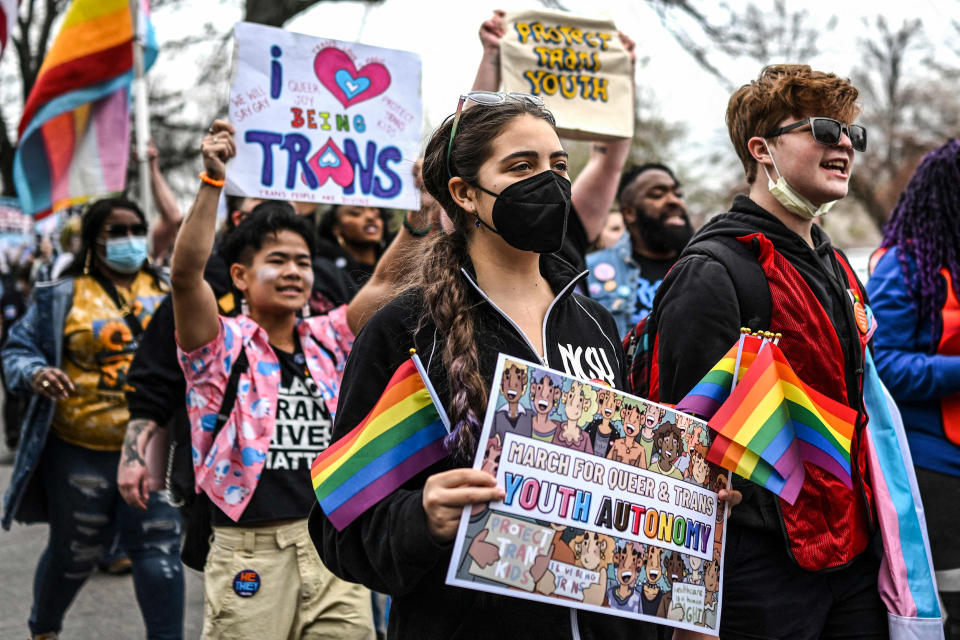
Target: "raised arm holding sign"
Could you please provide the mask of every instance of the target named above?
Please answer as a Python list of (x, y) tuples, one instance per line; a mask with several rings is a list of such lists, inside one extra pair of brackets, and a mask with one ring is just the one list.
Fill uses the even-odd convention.
[[(589, 160), (572, 185), (572, 202), (586, 233), (587, 240), (592, 243), (602, 230), (609, 210), (615, 198), (619, 178), (630, 150), (633, 129), (629, 135), (619, 138), (597, 135), (597, 141), (592, 145)], [(501, 44), (508, 35), (505, 12), (497, 10), (490, 18), (482, 23), (479, 32), (483, 53), (473, 86), (474, 90), (497, 91), (501, 85)], [(620, 43), (630, 60), (630, 79), (632, 83), (635, 58), (635, 44), (631, 38), (622, 32), (616, 32)], [(633, 118), (633, 104), (632, 97), (626, 109), (627, 115), (617, 116)], [(507, 88), (504, 83), (505, 90), (531, 92), (531, 88)], [(604, 117), (599, 111), (594, 117), (600, 118)], [(589, 133), (578, 137), (590, 138)]]

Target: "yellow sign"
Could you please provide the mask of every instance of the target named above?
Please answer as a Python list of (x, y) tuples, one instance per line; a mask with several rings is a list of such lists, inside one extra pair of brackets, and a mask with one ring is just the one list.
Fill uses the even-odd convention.
[(504, 91), (527, 93), (540, 96), (556, 117), (558, 128), (565, 137), (595, 139), (632, 137), (634, 122), (633, 77), (629, 55), (621, 44), (616, 27), (612, 21), (541, 10), (527, 10), (506, 14), (506, 32), (501, 42), (501, 73)]

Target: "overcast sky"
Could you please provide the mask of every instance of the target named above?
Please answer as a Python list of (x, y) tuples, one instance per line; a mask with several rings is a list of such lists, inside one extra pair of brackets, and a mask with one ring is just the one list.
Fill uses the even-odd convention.
[[(496, 8), (513, 9), (542, 6), (534, 0), (516, 0), (508, 4), (499, 0), (390, 0), (374, 5), (351, 1), (321, 2), (286, 24), (288, 29), (316, 36), (413, 51), (423, 60), (423, 97), (426, 134), (456, 108), (458, 96), (470, 88), (482, 50), (477, 35), (478, 27)], [(638, 56), (649, 61), (637, 70), (636, 84), (652, 95), (659, 116), (687, 126), (688, 134), (676, 151), (677, 162), (688, 167), (697, 179), (708, 183), (718, 171), (700, 160), (709, 152), (729, 153), (731, 166), (738, 166), (723, 121), (729, 91), (712, 76), (701, 69), (672, 37), (648, 3), (642, 0), (564, 0), (564, 5), (575, 13), (609, 17), (636, 41)], [(882, 13), (894, 28), (907, 18), (920, 17), (937, 56), (947, 56), (943, 43), (948, 36), (953, 16), (960, 15), (960, 0), (867, 1), (787, 0), (788, 12), (806, 8), (811, 26), (823, 24), (836, 12), (838, 25), (818, 40), (821, 55), (807, 62), (820, 69), (848, 76), (860, 60), (857, 42), (869, 33), (863, 19)], [(154, 12), (154, 23), (160, 43), (195, 33), (204, 22), (212, 21), (218, 32), (227, 33), (242, 15), (240, 0), (184, 0)], [(157, 87), (194, 86), (197, 66), (205, 56), (203, 45), (193, 48), (187, 60), (163, 51), (151, 75)], [(723, 72), (737, 83), (746, 83), (756, 76), (761, 65), (753, 61), (720, 61)], [(196, 103), (189, 106), (202, 114), (202, 119), (213, 116), (199, 94), (194, 94)], [(14, 56), (6, 55), (1, 67), (7, 75), (15, 69)], [(18, 116), (8, 102), (5, 113), (13, 130)], [(0, 93), (9, 95), (12, 85), (4, 81)], [(226, 83), (221, 87), (209, 88), (227, 95)], [(769, 7), (773, 0), (757, 0), (759, 5)], [(698, 2), (700, 7), (716, 7), (713, 2)]]
[[(478, 26), (497, 8), (511, 9), (542, 6), (531, 0), (506, 3), (496, 0), (453, 2), (446, 0), (390, 0), (373, 7), (356, 2), (323, 2), (289, 22), (288, 29), (315, 35), (415, 51), (423, 58), (423, 89), (426, 126), (434, 126), (456, 108), (458, 95), (469, 89), (482, 51), (477, 36)], [(650, 59), (637, 73), (636, 83), (652, 91), (661, 117), (686, 124), (690, 133), (684, 154), (699, 155), (702, 147), (729, 146), (723, 119), (729, 93), (713, 76), (702, 70), (665, 29), (653, 9), (641, 0), (565, 0), (563, 4), (574, 13), (608, 16), (637, 42), (638, 57)], [(817, 68), (848, 76), (860, 59), (856, 41), (868, 33), (862, 19), (882, 13), (892, 26), (899, 26), (905, 18), (921, 17), (930, 40), (937, 46), (948, 36), (951, 16), (960, 15), (960, 4), (957, 0), (863, 1), (807, 0), (803, 2), (787, 0), (788, 12), (804, 8), (810, 13), (810, 25), (825, 24), (831, 15), (838, 14), (837, 26), (818, 41), (822, 54), (810, 62)], [(725, 64), (722, 70), (736, 82), (746, 83), (756, 76), (760, 66), (754, 61)], [(773, 3), (759, 0), (761, 7)], [(697, 5), (708, 7), (713, 3), (703, 2)]]

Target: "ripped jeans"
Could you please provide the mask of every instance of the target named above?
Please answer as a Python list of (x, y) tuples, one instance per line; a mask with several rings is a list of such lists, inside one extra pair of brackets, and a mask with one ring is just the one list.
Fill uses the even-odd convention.
[(147, 511), (142, 511), (126, 504), (119, 494), (116, 479), (120, 452), (92, 450), (67, 443), (51, 433), (47, 441), (38, 473), (43, 474), (50, 528), (48, 545), (41, 556), (35, 574), (32, 607), (29, 622), (30, 632), (37, 634), (61, 630), (64, 615), (78, 591), (94, 570), (103, 549), (112, 543), (115, 533), (119, 531), (120, 543), (132, 561), (134, 587), (149, 640), (181, 639), (183, 632), (184, 600), (184, 579), (179, 555), (181, 522), (177, 509), (163, 501), (159, 493), (151, 494)]

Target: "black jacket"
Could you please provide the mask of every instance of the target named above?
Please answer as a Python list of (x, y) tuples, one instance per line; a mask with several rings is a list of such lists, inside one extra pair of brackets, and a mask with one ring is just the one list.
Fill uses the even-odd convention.
[[(571, 614), (566, 608), (445, 585), (453, 544), (436, 544), (427, 530), (421, 492), (427, 476), (458, 466), (449, 457), (415, 477), (400, 489), (377, 504), (339, 533), (315, 504), (310, 520), (311, 535), (324, 563), (336, 575), (392, 596), (388, 635), (393, 639), (458, 638), (571, 638)], [(408, 293), (385, 306), (359, 334), (346, 366), (334, 429), (334, 440), (342, 437), (363, 419), (377, 401), (394, 370), (409, 357), (409, 349), (415, 346), (443, 404), (448, 406), (450, 390), (441, 354), (442, 338), (428, 318), (416, 331), (424, 303), (419, 293)], [(557, 295), (545, 321), (544, 340), (547, 366), (590, 378), (609, 378), (614, 387), (622, 387), (623, 356), (612, 317), (598, 304), (571, 291), (581, 278), (568, 264), (552, 255), (541, 257), (541, 271)], [(478, 289), (468, 264), (463, 271), (475, 313), (480, 372), (489, 386), (499, 352), (535, 362), (540, 360), (525, 337)], [(581, 612), (577, 613), (582, 638), (655, 638), (657, 626)], [(600, 371), (589, 362), (610, 363)], [(587, 360), (586, 350), (594, 349)]]
[[(799, 273), (815, 295), (832, 323), (843, 352), (848, 403), (859, 411), (861, 402), (860, 384), (863, 368), (859, 337), (847, 292), (847, 279), (826, 233), (817, 224), (812, 227), (813, 248), (776, 218), (747, 197), (742, 195), (735, 198), (730, 212), (715, 217), (695, 235), (658, 290), (652, 311), (658, 332), (659, 400), (676, 404), (715, 365), (739, 338), (740, 328), (749, 323), (742, 315), (733, 280), (743, 275), (729, 272), (723, 264), (701, 252), (699, 245), (704, 240), (721, 236), (733, 238), (759, 232), (764, 234)], [(744, 493), (744, 502), (731, 511), (730, 523), (781, 532), (776, 496), (755, 484), (734, 476), (734, 487)]]

